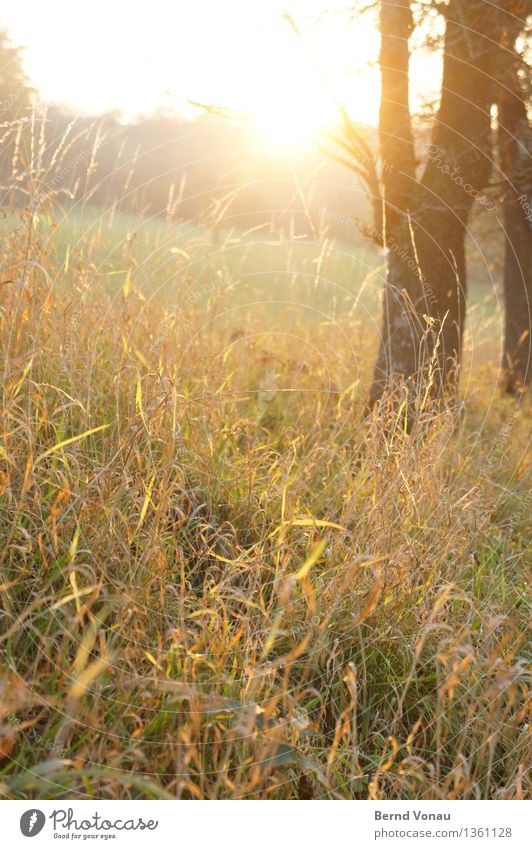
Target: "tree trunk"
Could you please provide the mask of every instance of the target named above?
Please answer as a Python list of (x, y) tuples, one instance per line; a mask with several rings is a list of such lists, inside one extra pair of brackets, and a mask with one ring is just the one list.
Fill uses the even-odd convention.
[(506, 392), (513, 393), (521, 392), (530, 382), (532, 375), (531, 317), (532, 305), (532, 129), (528, 120), (524, 94), (518, 77), (512, 39), (509, 43), (509, 49), (501, 53), (503, 65), (500, 77), (498, 136), (500, 164), (505, 183), (502, 203), (505, 237), (504, 280), (505, 310), (505, 333), (503, 350), (501, 383)]
[(398, 374), (408, 378), (418, 371), (417, 358), (421, 328), (416, 307), (420, 297), (421, 288), (415, 265), (410, 237), (410, 210), (416, 185), (414, 149), (409, 108), (409, 53), (408, 40), (413, 27), (412, 13), (409, 0), (380, 3), (380, 20), (381, 40), (380, 63), (382, 87), (379, 126), (380, 149), (383, 166), (382, 182), (383, 196), (383, 243), (386, 253), (386, 276), (383, 300), (383, 314), (380, 347), (370, 394), (371, 403), (377, 401), (389, 380)]
[[(378, 400), (386, 384), (398, 374), (411, 383), (421, 377), (425, 382), (427, 363), (435, 367), (434, 384), (439, 391), (453, 385), (460, 357), (466, 308), (465, 240), (467, 221), (472, 205), (489, 178), (491, 157), (490, 109), (492, 98), (493, 39), (498, 39), (498, 16), (493, 4), (485, 0), (452, 0), (446, 10), (447, 23), (444, 48), (442, 94), (427, 163), (420, 181), (414, 178), (414, 158), (408, 107), (408, 49), (405, 22), (398, 30), (398, 17), (410, 15), (410, 3), (392, 4), (383, 0), (381, 7), (382, 48), (381, 53), (382, 101), (380, 120), (381, 153), (384, 165), (384, 232), (387, 251), (387, 270), (381, 343), (370, 400)], [(401, 61), (392, 61), (398, 52)]]

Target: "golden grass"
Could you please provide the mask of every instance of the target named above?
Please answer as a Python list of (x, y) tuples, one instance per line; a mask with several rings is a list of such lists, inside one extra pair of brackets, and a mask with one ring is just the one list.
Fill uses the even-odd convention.
[(253, 302), (241, 298), (238, 264), (228, 267), (234, 233), (210, 252), (208, 228), (177, 241), (171, 229), (157, 254), (138, 248), (132, 235), (108, 250), (103, 222), (85, 231), (53, 217), (51, 191), (27, 207), (4, 240), (0, 300), (0, 342), (3, 368), (0, 503), (3, 680), (0, 699), (0, 792), (7, 798), (524, 798), (530, 791), (527, 769), (526, 566), (528, 405), (494, 397), (494, 370), (470, 375), (462, 411), (420, 405), (411, 435), (406, 435), (402, 413), (391, 403), (365, 418), (363, 399), (377, 340), (357, 314), (310, 314), (307, 272), (299, 276), (289, 243), (283, 250), (290, 271), (284, 304), (265, 304), (258, 281)]

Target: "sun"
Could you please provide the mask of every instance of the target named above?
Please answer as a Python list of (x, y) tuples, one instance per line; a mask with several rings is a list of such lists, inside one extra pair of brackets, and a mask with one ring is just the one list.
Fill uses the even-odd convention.
[(281, 21), (255, 42), (252, 56), (248, 54), (245, 75), (239, 68), (238, 83), (234, 90), (245, 103), (245, 111), (251, 118), (257, 142), (275, 152), (297, 153), (315, 148), (321, 132), (331, 130), (340, 123), (341, 107), (346, 108), (355, 121), (374, 124), (377, 117), (379, 85), (378, 70), (365, 61), (359, 69), (353, 61), (353, 55), (374, 56), (377, 45), (370, 27), (365, 26), (346, 33), (330, 22), (310, 30), (305, 39), (299, 40), (285, 22)]
[(290, 96), (280, 96), (273, 100), (265, 99), (254, 105), (251, 116), (255, 135), (259, 143), (275, 152), (291, 153), (315, 149), (319, 139), (320, 132), (333, 127), (339, 117), (336, 109), (326, 101), (309, 103), (300, 93)]
[(330, 86), (304, 50), (283, 32), (284, 38), (278, 37), (271, 46), (275, 53), (275, 62), (260, 65), (262, 72), (255, 72), (253, 83), (249, 90), (248, 109), (259, 143), (275, 151), (295, 152), (314, 148), (320, 131), (332, 128), (339, 120), (339, 109)]

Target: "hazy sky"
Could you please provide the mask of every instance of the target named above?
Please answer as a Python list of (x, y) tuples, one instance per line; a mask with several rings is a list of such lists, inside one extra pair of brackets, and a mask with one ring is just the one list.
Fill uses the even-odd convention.
[[(70, 0), (2, 0), (0, 21), (9, 29), (15, 42), (25, 46), (25, 68), (45, 99), (71, 104), (91, 113), (117, 108), (130, 115), (168, 104), (187, 112), (187, 98), (227, 106), (250, 113), (258, 126), (281, 140), (302, 135), (337, 118), (333, 94), (347, 105), (356, 121), (376, 122), (378, 111), (379, 79), (376, 67), (367, 66), (377, 58), (379, 39), (370, 16), (351, 22), (339, 10), (350, 6), (337, 0), (194, 0), (93, 0), (89, 3)], [(293, 14), (306, 38), (304, 47), (282, 15), (285, 10)], [(421, 82), (428, 76), (423, 66), (413, 75)], [(317, 22), (314, 17), (326, 7), (329, 13)]]

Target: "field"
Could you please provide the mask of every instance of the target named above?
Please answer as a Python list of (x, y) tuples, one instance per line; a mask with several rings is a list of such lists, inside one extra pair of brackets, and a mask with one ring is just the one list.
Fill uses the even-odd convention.
[(529, 547), (530, 402), (501, 397), (496, 383), (502, 308), (488, 273), (474, 278), (460, 401), (445, 408), (421, 397), (413, 429), (407, 434), (403, 410), (392, 403), (370, 413), (364, 406), (378, 339), (382, 258), (371, 246), (355, 248), (321, 239), (291, 239), (273, 231), (170, 224), (89, 209), (44, 209), (4, 218), (0, 299), (2, 375), (0, 512), (3, 667), (0, 727), (0, 792), (7, 798), (516, 799), (530, 794), (527, 754), (526, 557)]

